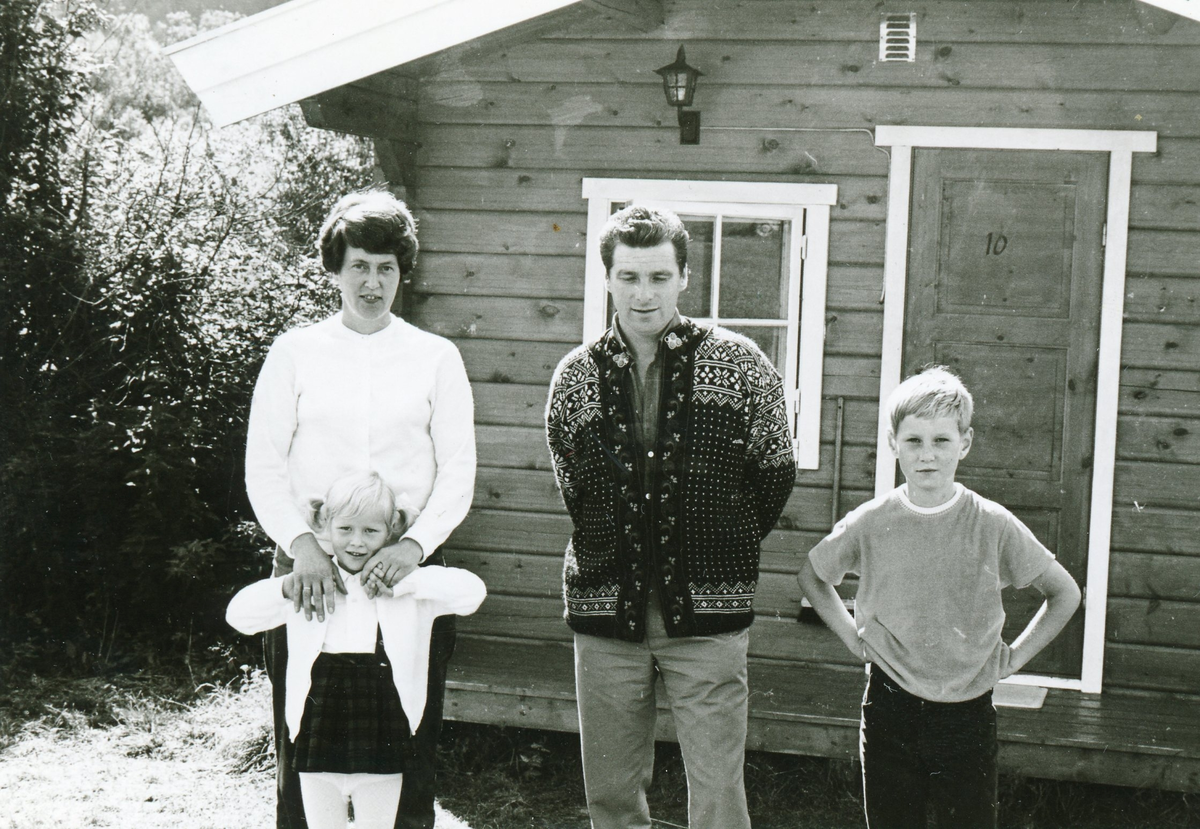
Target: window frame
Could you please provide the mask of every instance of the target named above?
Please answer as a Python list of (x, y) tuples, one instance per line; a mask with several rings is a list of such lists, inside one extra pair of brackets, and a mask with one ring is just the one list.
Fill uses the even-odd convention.
[(593, 178), (584, 177), (581, 191), (588, 204), (583, 330), (583, 342), (592, 342), (607, 328), (606, 310), (607, 306), (606, 274), (599, 252), (599, 235), (616, 203), (635, 202), (649, 206), (666, 207), (680, 213), (699, 213), (744, 218), (777, 219), (792, 222), (792, 239), (789, 245), (789, 310), (785, 348), (784, 381), (793, 433), (794, 452), (799, 469), (819, 469), (821, 396), (823, 369), (830, 208), (837, 200), (837, 185), (828, 184)]

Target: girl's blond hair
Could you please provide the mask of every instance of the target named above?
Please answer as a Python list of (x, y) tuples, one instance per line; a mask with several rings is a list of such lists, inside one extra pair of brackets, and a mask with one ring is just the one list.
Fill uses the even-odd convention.
[(389, 543), (398, 539), (413, 522), (419, 512), (416, 508), (401, 502), (377, 472), (370, 471), (363, 473), (353, 473), (337, 479), (330, 487), (324, 499), (312, 499), (309, 504), (308, 523), (318, 536), (327, 536), (330, 523), (335, 516), (355, 516), (374, 512), (383, 516), (389, 527)]

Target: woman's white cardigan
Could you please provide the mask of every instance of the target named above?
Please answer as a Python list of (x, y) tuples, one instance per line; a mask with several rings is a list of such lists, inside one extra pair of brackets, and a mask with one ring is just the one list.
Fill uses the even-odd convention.
[[(469, 615), (479, 607), (486, 595), (485, 585), (479, 577), (463, 569), (438, 566), (420, 567), (393, 587), (393, 596), (376, 597), (379, 627), (387, 656), (393, 668), (393, 679), (412, 732), (419, 726), (425, 705), (432, 625), (436, 617), (450, 614)], [(311, 682), (311, 669), (324, 644), (328, 620), (306, 619), (304, 612), (295, 613), (293, 602), (283, 596), (282, 583), (286, 576), (264, 579), (247, 586), (237, 593), (228, 606), (226, 617), (230, 625), (244, 634), (253, 634), (287, 624), (288, 661), (285, 684), (286, 690), (285, 717), (292, 742), (298, 733)], [(356, 579), (347, 579), (347, 589), (363, 589)]]
[(256, 383), (249, 416), (246, 453), (246, 487), (256, 518), (278, 547), (289, 553), (296, 538), (311, 531), (304, 512), (312, 499), (322, 499), (332, 483), (343, 475), (374, 469), (397, 494), (422, 512), (402, 536), (417, 541), (427, 559), (462, 521), (473, 502), (476, 456), (471, 386), (459, 352), (449, 340), (424, 331), (395, 316), (383, 330), (365, 336), (350, 330), (339, 314), (319, 323), (284, 333), (272, 344)]

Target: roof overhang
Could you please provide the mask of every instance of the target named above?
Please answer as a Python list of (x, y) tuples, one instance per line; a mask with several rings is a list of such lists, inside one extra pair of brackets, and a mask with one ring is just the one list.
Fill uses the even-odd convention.
[(574, 4), (575, 0), (320, 0), (293, 0), (174, 45), (165, 51), (206, 108), (215, 125), (222, 126), (277, 108)]
[(1141, 1), (1160, 8), (1189, 19), (1200, 21), (1200, 0), (1141, 0)]

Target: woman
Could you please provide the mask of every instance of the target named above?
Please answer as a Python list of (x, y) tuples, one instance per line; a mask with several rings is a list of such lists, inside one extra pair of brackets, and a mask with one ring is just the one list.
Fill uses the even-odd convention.
[[(364, 585), (372, 572), (391, 586), (424, 562), (441, 562), (437, 549), (468, 512), (474, 489), (475, 450), (471, 391), (459, 352), (448, 340), (420, 330), (390, 312), (402, 279), (412, 270), (418, 248), (415, 221), (405, 205), (385, 191), (371, 191), (347, 195), (337, 202), (321, 229), (317, 248), (341, 295), (341, 312), (323, 322), (282, 334), (271, 347), (255, 387), (249, 422), (246, 462), (247, 489), (256, 517), (278, 546), (274, 575), (295, 572), (297, 610), (320, 619), (334, 608), (334, 591), (346, 592), (328, 555), (322, 551), (305, 520), (304, 505), (321, 496), (333, 481), (350, 472), (376, 469), (392, 489), (422, 510), (419, 517), (396, 544), (381, 549), (362, 568)], [(427, 703), (415, 744), (421, 771), (405, 778), (396, 827), (433, 827), (433, 769), (441, 718), (446, 667), (454, 642), (453, 617), (441, 617), (434, 628)], [(267, 634), (267, 667), (273, 683), (278, 794), (277, 829), (305, 827), (297, 777), (292, 767), (284, 720), (286, 640), (275, 631)]]

